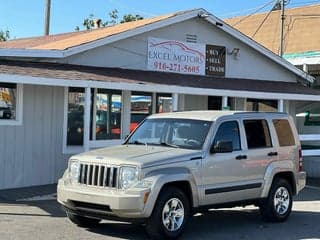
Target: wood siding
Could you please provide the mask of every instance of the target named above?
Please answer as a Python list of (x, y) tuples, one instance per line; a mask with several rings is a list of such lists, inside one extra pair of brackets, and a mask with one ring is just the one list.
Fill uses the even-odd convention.
[(67, 160), (68, 156), (62, 154), (63, 126), (63, 102), (64, 92), (62, 87), (53, 87), (29, 85), (24, 85), (23, 100), (23, 124), (20, 126), (0, 126), (0, 189), (55, 183), (62, 176), (63, 172), (67, 165)]

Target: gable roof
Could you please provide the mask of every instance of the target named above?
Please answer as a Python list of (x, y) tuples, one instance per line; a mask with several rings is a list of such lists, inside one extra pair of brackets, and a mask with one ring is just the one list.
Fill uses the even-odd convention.
[[(284, 51), (287, 56), (295, 53), (304, 53), (308, 52), (310, 56), (312, 52), (316, 53), (316, 52), (320, 53), (320, 33), (319, 29), (320, 23), (320, 4), (312, 5), (288, 9), (285, 10), (286, 19), (285, 17), (284, 40)], [(254, 36), (254, 34), (268, 13), (261, 13), (248, 16), (243, 16), (226, 19), (224, 21), (253, 39), (277, 54), (279, 53), (280, 31), (280, 26), (281, 10), (275, 10), (277, 11), (272, 11), (258, 32)]]
[(9, 57), (54, 58), (62, 58), (105, 45), (117, 41), (160, 28), (197, 17), (201, 18), (214, 25), (233, 37), (259, 52), (263, 55), (290, 71), (302, 79), (313, 82), (314, 78), (294, 66), (285, 60), (276, 55), (269, 50), (248, 37), (234, 28), (225, 23), (221, 20), (203, 9), (194, 9), (192, 10), (179, 12), (171, 14), (116, 25), (109, 27), (101, 28), (94, 30), (71, 33), (55, 35), (44, 37), (32, 38), (8, 41), (0, 44), (0, 57)]
[(28, 49), (49, 50), (66, 50), (70, 48), (82, 45), (88, 43), (117, 34), (144, 26), (172, 17), (182, 13), (178, 13), (165, 15), (146, 19), (118, 24), (112, 26), (108, 26), (90, 30), (67, 33), (54, 35), (45, 36), (22, 39), (11, 40), (4, 42), (0, 42), (0, 48)]

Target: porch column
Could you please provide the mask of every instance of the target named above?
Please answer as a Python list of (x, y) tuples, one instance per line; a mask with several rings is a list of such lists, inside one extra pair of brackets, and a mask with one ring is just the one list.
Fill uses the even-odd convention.
[(172, 110), (174, 111), (178, 111), (178, 99), (179, 95), (177, 93), (173, 93), (172, 96)]
[(284, 100), (283, 99), (279, 99), (278, 102), (278, 112), (284, 112)]
[(157, 93), (153, 92), (155, 93), (152, 93), (152, 114), (156, 113), (157, 107)]
[(121, 121), (121, 133), (122, 131), (121, 138), (123, 139), (130, 134), (130, 130), (131, 112), (131, 91), (124, 90), (123, 92), (122, 90), (122, 103), (121, 116), (122, 114)]
[(228, 107), (228, 96), (223, 96), (222, 99), (222, 103), (221, 110), (222, 110), (226, 107)]
[(84, 113), (84, 117), (83, 142), (84, 151), (89, 151), (90, 129), (90, 115), (91, 97), (91, 89), (92, 88), (88, 87), (86, 88), (85, 89), (85, 100)]

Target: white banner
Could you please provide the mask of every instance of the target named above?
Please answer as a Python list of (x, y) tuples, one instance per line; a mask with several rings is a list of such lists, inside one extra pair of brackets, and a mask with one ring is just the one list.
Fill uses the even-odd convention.
[(155, 38), (148, 38), (148, 46), (147, 67), (149, 70), (171, 72), (187, 74), (205, 75), (205, 44), (201, 44), (189, 43), (173, 40), (167, 40)]

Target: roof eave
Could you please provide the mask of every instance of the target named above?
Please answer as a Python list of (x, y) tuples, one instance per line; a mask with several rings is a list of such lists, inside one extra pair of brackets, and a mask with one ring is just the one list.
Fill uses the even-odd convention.
[(0, 57), (17, 57), (36, 58), (61, 58), (65, 57), (64, 54), (64, 52), (59, 50), (50, 50), (30, 49), (19, 49), (9, 48), (11, 49), (5, 48), (1, 49), (0, 47)]

